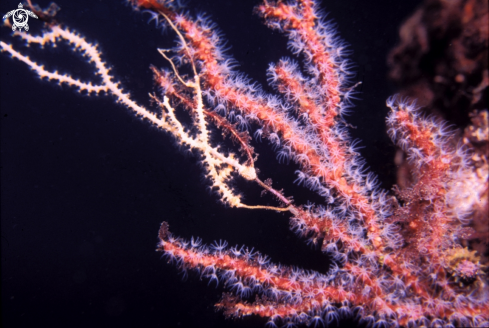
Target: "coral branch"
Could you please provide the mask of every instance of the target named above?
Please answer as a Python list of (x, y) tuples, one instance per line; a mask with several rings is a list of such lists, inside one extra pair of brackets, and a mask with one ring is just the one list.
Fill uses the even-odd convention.
[[(254, 9), (268, 26), (287, 35), (292, 54), (304, 61), (300, 64), (287, 57), (269, 66), (268, 79), (276, 93), (270, 94), (233, 67), (233, 60), (224, 50), (222, 37), (208, 19), (191, 17), (170, 0), (132, 0), (133, 7), (149, 10), (161, 26), (175, 32), (178, 41), (173, 49), (157, 49), (171, 69), (151, 67), (158, 92), (150, 95), (155, 111), (136, 104), (120, 87), (102, 59), (98, 47), (85, 41), (79, 34), (62, 27), (46, 14), (42, 15), (49, 23), (41, 36), (14, 33), (29, 44), (48, 46), (66, 41), (94, 67), (94, 75), (102, 78), (100, 83), (78, 81), (70, 76), (49, 71), (5, 42), (0, 43), (1, 50), (24, 63), (40, 76), (88, 94), (110, 94), (120, 103), (173, 137), (178, 144), (197, 153), (207, 179), (222, 202), (232, 207), (290, 212), (290, 229), (317, 246), (334, 261), (326, 274), (271, 263), (268, 257), (245, 247), (227, 248), (227, 242), (219, 241), (206, 247), (200, 239), (186, 240), (173, 236), (166, 221), (160, 226), (157, 250), (182, 270), (194, 270), (211, 283), (222, 282), (227, 291), (216, 307), (232, 318), (254, 315), (268, 318), (270, 326), (301, 324), (316, 325), (333, 323), (341, 317), (358, 314), (362, 320), (377, 327), (446, 326), (489, 326), (489, 291), (486, 266), (478, 252), (463, 244), (470, 236), (474, 215), (487, 200), (487, 165), (475, 167), (471, 148), (441, 121), (423, 115), (414, 101), (396, 96), (387, 99), (387, 105), (391, 110), (387, 119), (388, 133), (393, 141), (408, 154), (408, 160), (413, 168), (411, 186), (396, 187), (394, 196), (381, 189), (374, 174), (368, 173), (348, 134), (344, 115), (352, 105), (355, 90), (345, 44), (338, 36), (331, 24), (326, 23), (317, 3), (312, 0), (265, 2)], [(316, 192), (324, 204), (297, 204), (281, 190), (273, 188), (271, 179), (263, 178), (255, 165), (257, 156), (250, 133), (254, 129), (257, 139), (266, 138), (277, 151), (279, 160), (293, 160), (299, 168), (295, 182)], [(276, 199), (276, 205), (245, 204), (233, 181), (240, 179), (257, 184)], [(187, 113), (190, 123), (184, 123), (180, 113)], [(220, 132), (224, 141), (220, 144), (215, 132)]]

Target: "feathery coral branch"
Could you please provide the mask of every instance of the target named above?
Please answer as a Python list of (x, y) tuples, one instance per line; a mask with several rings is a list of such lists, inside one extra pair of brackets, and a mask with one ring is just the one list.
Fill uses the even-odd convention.
[[(288, 35), (292, 53), (305, 60), (301, 65), (286, 57), (268, 69), (269, 82), (281, 96), (266, 93), (231, 66), (232, 60), (223, 50), (222, 39), (209, 20), (184, 14), (172, 1), (132, 0), (134, 7), (150, 10), (177, 35), (177, 46), (172, 49), (158, 49), (172, 69), (152, 69), (159, 93), (150, 96), (160, 111), (156, 114), (132, 101), (130, 95), (122, 91), (102, 60), (99, 50), (76, 33), (53, 23), (38, 37), (15, 33), (29, 44), (47, 45), (67, 41), (91, 63), (103, 81), (97, 85), (76, 80), (70, 76), (48, 71), (3, 41), (0, 48), (27, 65), (40, 76), (91, 94), (103, 91), (114, 96), (120, 103), (173, 136), (179, 144), (199, 153), (207, 178), (223, 203), (233, 207), (291, 212), (290, 226), (298, 235), (321, 247), (336, 263), (327, 274), (273, 264), (265, 256), (246, 248), (227, 248), (227, 242), (219, 242), (207, 247), (197, 240), (188, 241), (172, 235), (166, 222), (160, 226), (158, 250), (182, 269), (195, 269), (212, 282), (222, 281), (229, 291), (216, 306), (228, 316), (240, 317), (252, 314), (269, 318), (269, 324), (330, 324), (341, 316), (357, 313), (364, 320), (377, 326), (472, 326), (489, 325), (489, 295), (486, 267), (474, 251), (463, 247), (461, 241), (471, 222), (472, 211), (480, 197), (487, 194), (487, 175), (474, 174), (468, 149), (456, 140), (454, 132), (447, 129), (444, 123), (422, 115), (413, 101), (393, 96), (386, 101), (391, 110), (387, 122), (391, 139), (408, 153), (410, 162), (416, 167), (413, 186), (397, 191), (395, 197), (380, 189), (374, 175), (366, 172), (347, 131), (344, 116), (355, 93), (345, 45), (338, 37), (331, 25), (325, 22), (316, 2), (311, 0), (264, 2), (255, 9), (268, 26)], [(270, 180), (261, 180), (255, 167), (256, 156), (248, 130), (257, 126), (256, 134), (269, 140), (279, 151), (280, 157), (294, 160), (300, 167), (296, 180), (322, 196), (325, 205), (298, 205), (280, 191), (273, 188)], [(276, 206), (246, 204), (230, 182), (239, 177), (255, 182), (279, 201)], [(240, 149), (224, 151), (212, 141), (212, 130), (228, 135)], [(186, 128), (176, 113), (180, 110), (186, 111), (193, 122)]]

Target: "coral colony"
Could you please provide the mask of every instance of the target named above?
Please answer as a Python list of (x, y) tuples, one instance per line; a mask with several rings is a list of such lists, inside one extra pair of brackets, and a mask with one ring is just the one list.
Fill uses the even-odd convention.
[[(328, 325), (345, 316), (354, 316), (374, 327), (453, 326), (489, 326), (489, 292), (486, 267), (480, 263), (480, 255), (461, 244), (470, 226), (473, 208), (480, 203), (487, 182), (474, 174), (470, 159), (470, 150), (456, 142), (453, 132), (441, 121), (421, 115), (413, 100), (391, 97), (386, 101), (391, 110), (387, 118), (388, 132), (393, 141), (407, 153), (409, 161), (415, 168), (412, 186), (392, 195), (380, 189), (375, 175), (368, 173), (349, 136), (343, 116), (350, 109), (353, 92), (350, 62), (345, 57), (344, 43), (325, 20), (316, 0), (264, 2), (255, 9), (268, 26), (288, 35), (291, 54), (303, 59), (303, 64), (287, 58), (270, 65), (267, 78), (280, 96), (267, 93), (233, 68), (233, 61), (223, 50), (222, 37), (215, 32), (212, 22), (201, 17), (194, 18), (170, 1), (159, 0), (131, 0), (134, 8), (150, 11), (154, 19), (176, 34), (177, 45), (171, 50), (159, 50), (171, 69), (152, 68), (159, 93), (151, 96), (157, 107), (157, 113), (137, 104), (119, 86), (103, 61), (97, 46), (89, 43), (79, 34), (55, 22), (49, 14), (35, 7), (35, 13), (48, 22), (41, 36), (14, 32), (28, 44), (52, 45), (67, 41), (94, 66), (101, 83), (85, 82), (46, 69), (2, 41), (1, 50), (23, 62), (42, 78), (69, 85), (90, 95), (102, 92), (113, 95), (119, 102), (139, 116), (172, 135), (180, 145), (199, 154), (207, 178), (223, 203), (231, 207), (289, 212), (291, 229), (301, 238), (318, 245), (334, 262), (329, 271), (321, 273), (275, 264), (266, 256), (245, 248), (228, 248), (226, 241), (204, 246), (199, 238), (188, 240), (173, 236), (166, 221), (161, 224), (157, 249), (183, 270), (196, 270), (205, 278), (223, 284), (228, 291), (216, 306), (228, 317), (259, 316), (268, 318), (268, 326), (307, 324), (314, 326)], [(297, 184), (305, 185), (324, 199), (322, 204), (295, 204), (291, 197), (273, 188), (270, 180), (262, 180), (254, 166), (256, 158), (250, 134), (252, 128), (255, 139), (267, 139), (277, 149), (277, 158), (291, 160), (301, 165), (294, 178)], [(230, 182), (239, 177), (255, 183), (276, 198), (277, 206), (247, 205)], [(211, 131), (219, 131), (231, 138), (239, 150), (235, 152), (221, 150), (211, 139)], [(192, 117), (192, 124), (186, 127), (175, 115), (182, 109)]]

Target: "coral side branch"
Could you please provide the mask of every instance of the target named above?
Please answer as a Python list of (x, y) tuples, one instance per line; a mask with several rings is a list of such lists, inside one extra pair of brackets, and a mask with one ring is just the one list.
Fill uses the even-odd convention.
[[(227, 242), (220, 241), (208, 246), (202, 244), (200, 239), (192, 239), (190, 242), (173, 236), (169, 231), (169, 224), (163, 221), (159, 233), (160, 242), (157, 249), (164, 253), (169, 262), (173, 262), (184, 270), (195, 269), (211, 281), (209, 283), (222, 281), (236, 296), (225, 295), (222, 300), (217, 306), (225, 309), (226, 315), (238, 317), (254, 314), (267, 317), (277, 316), (288, 317), (302, 312), (321, 311), (324, 304), (359, 302), (363, 297), (344, 290), (339, 290), (329, 284), (334, 275), (325, 276), (313, 271), (306, 271), (295, 268), (291, 268), (271, 263), (268, 257), (246, 247), (227, 247)], [(255, 294), (261, 295), (252, 305), (242, 301)], [(331, 305), (332, 312), (337, 310)]]
[[(404, 151), (413, 170), (411, 185), (394, 188), (393, 194), (381, 189), (376, 176), (367, 170), (349, 135), (345, 115), (351, 109), (355, 88), (346, 43), (339, 38), (332, 24), (327, 22), (317, 0), (265, 1), (254, 9), (266, 25), (289, 37), (290, 58), (285, 57), (269, 66), (267, 74), (272, 93), (265, 92), (263, 88), (235, 69), (234, 59), (225, 52), (223, 35), (216, 33), (216, 25), (202, 15), (194, 17), (178, 6), (178, 0), (130, 0), (135, 9), (149, 12), (159, 25), (175, 35), (176, 43), (172, 49), (157, 49), (167, 68), (152, 67), (156, 91), (150, 95), (154, 108), (141, 107), (120, 86), (103, 60), (98, 46), (87, 42), (80, 34), (56, 23), (51, 12), (41, 12), (39, 8), (31, 8), (47, 22), (44, 32), (39, 37), (17, 32), (12, 35), (25, 41), (26, 45), (39, 44), (42, 48), (66, 42), (93, 67), (93, 80), (87, 82), (45, 68), (8, 43), (0, 42), (1, 51), (24, 63), (41, 78), (70, 86), (88, 96), (105, 94), (174, 138), (177, 144), (198, 156), (211, 190), (223, 204), (233, 208), (290, 212), (290, 229), (310, 244), (317, 245), (332, 262), (328, 272), (323, 273), (272, 263), (268, 257), (246, 247), (227, 247), (227, 242), (219, 241), (207, 246), (198, 237), (188, 240), (172, 235), (166, 222), (160, 226), (157, 250), (183, 271), (193, 270), (209, 280), (209, 284), (222, 283), (226, 291), (216, 307), (230, 317), (259, 316), (268, 318), (270, 326), (304, 324), (315, 326), (333, 324), (346, 316), (355, 316), (376, 327), (453, 326), (468, 327), (489, 326), (489, 292), (487, 260), (471, 246), (470, 239), (476, 234), (473, 223), (476, 210), (487, 209), (488, 185), (488, 166), (476, 166), (470, 145), (461, 143), (454, 131), (438, 118), (424, 116), (413, 100), (392, 96), (387, 101), (390, 112), (386, 120), (389, 135), (394, 143)], [(298, 169), (293, 176), (280, 176), (297, 184), (296, 194), (304, 187), (317, 194), (321, 204), (298, 204), (259, 172), (252, 133), (257, 140), (266, 139), (277, 154), (278, 163), (294, 161)], [(257, 185), (274, 198), (275, 205), (246, 204), (236, 187), (236, 180)], [(181, 119), (183, 113), (190, 119), (184, 123)]]

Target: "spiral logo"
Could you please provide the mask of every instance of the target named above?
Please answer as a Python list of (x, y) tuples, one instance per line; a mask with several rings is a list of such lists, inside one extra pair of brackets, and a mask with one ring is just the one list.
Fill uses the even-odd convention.
[(19, 2), (18, 9), (10, 11), (5, 16), (4, 14), (3, 19), (5, 19), (11, 16), (12, 16), (13, 19), (12, 30), (15, 31), (18, 29), (20, 32), (23, 28), (26, 32), (27, 31), (29, 30), (28, 21), (29, 16), (33, 17), (37, 19), (39, 17), (33, 13), (33, 12), (29, 10), (23, 9), (23, 5)]
[(27, 23), (28, 19), (28, 15), (23, 11), (16, 11), (13, 17), (13, 18), (17, 25), (19, 25), (23, 26)]

